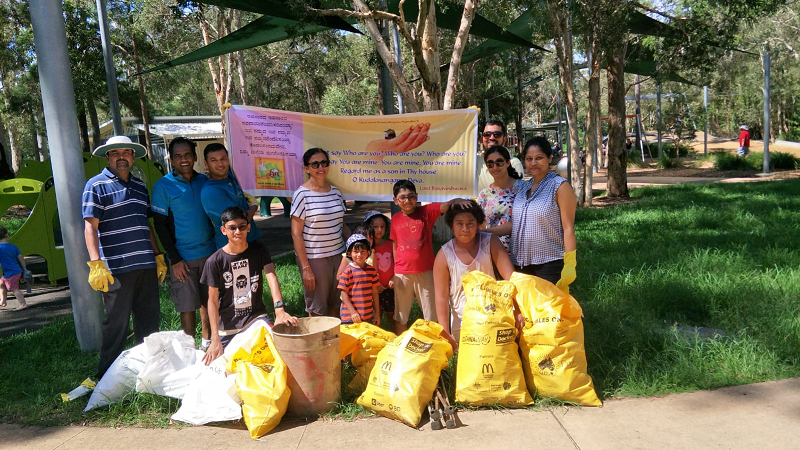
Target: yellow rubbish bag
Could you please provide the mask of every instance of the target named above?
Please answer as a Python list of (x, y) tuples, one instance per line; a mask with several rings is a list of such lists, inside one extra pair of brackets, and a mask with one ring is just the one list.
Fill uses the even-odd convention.
[(371, 371), (374, 366), (378, 353), (391, 341), (398, 337), (393, 333), (367, 322), (362, 322), (357, 324), (346, 324), (340, 326), (340, 346), (341, 360), (350, 355), (352, 364), (358, 371), (349, 385), (350, 388), (363, 390), (366, 386)]
[(401, 422), (414, 427), (419, 423), (426, 405), (432, 398), (442, 369), (446, 367), (453, 352), (452, 347), (446, 339), (440, 335), (443, 329), (438, 323), (418, 319), (411, 328), (389, 343), (379, 353), (375, 364), (371, 372), (365, 392), (357, 400), (358, 404), (381, 415)]
[(486, 406), (497, 404), (507, 407), (517, 407), (531, 405), (533, 401), (526, 387), (524, 375), (516, 341), (517, 333), (514, 318), (514, 297), (516, 293), (516, 287), (509, 281), (498, 281), (480, 271), (473, 271), (461, 277), (466, 297), (462, 321), (457, 368), (455, 400), (475, 406)]
[(229, 371), (231, 367), (236, 374), (236, 384), (239, 397), (243, 401), (242, 410), (243, 418), (252, 438), (257, 439), (263, 436), (277, 426), (287, 409), (291, 391), (288, 386), (288, 374), (285, 364), (277, 352), (270, 332), (266, 329), (260, 329), (252, 341), (236, 352), (229, 363)]
[(603, 406), (595, 392), (592, 380), (587, 370), (581, 307), (575, 299), (544, 279), (515, 272), (510, 280), (517, 288), (517, 301), (526, 322), (520, 341), (526, 379), (529, 389), (535, 389), (539, 396), (577, 403), (586, 406)]

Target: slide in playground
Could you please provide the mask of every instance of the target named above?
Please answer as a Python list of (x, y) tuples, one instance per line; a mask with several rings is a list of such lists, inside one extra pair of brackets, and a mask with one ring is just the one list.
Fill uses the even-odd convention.
[[(40, 255), (47, 262), (47, 275), (51, 285), (55, 285), (59, 279), (67, 278), (66, 264), (54, 186), (52, 178), (52, 169), (49, 159), (42, 162), (34, 161), (23, 161), (17, 178), (10, 180), (0, 181), (0, 211), (4, 213), (10, 206), (21, 205), (28, 207), (31, 211), (25, 223), (8, 241), (19, 247), (21, 253), (26, 256)], [(164, 170), (160, 163), (143, 159), (136, 159), (131, 172), (144, 181), (150, 193), (154, 183), (164, 175)], [(86, 179), (98, 174), (106, 167), (106, 160), (102, 158), (92, 158), (89, 153), (83, 153), (84, 167)]]

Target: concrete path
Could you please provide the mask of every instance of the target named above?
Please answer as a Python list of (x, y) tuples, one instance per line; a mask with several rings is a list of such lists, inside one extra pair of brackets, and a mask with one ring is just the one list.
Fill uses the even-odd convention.
[(35, 283), (30, 294), (25, 294), (26, 303), (30, 306), (24, 311), (13, 311), (19, 304), (14, 298), (13, 294), (9, 293), (8, 307), (0, 308), (0, 338), (6, 337), (26, 331), (31, 332), (37, 330), (50, 323), (57, 317), (71, 315), (71, 300), (69, 288), (66, 284), (66, 280), (63, 280), (65, 284), (53, 287), (46, 283)]
[(252, 440), (243, 425), (185, 427), (181, 429), (105, 428), (72, 426), (47, 428), (0, 425), (0, 449), (66, 450), (71, 449), (227, 449), (267, 448), (272, 449), (352, 449), (361, 448), (400, 449), (518, 448), (561, 449), (706, 449), (713, 448), (736, 449), (798, 449), (796, 433), (800, 420), (800, 379), (790, 379), (715, 390), (648, 398), (611, 400), (601, 408), (560, 408), (538, 411), (497, 411), (485, 410), (459, 413), (464, 426), (457, 429), (433, 431), (427, 426), (417, 430), (385, 418), (371, 418), (354, 421), (319, 421), (308, 423), (288, 418), (259, 442)]

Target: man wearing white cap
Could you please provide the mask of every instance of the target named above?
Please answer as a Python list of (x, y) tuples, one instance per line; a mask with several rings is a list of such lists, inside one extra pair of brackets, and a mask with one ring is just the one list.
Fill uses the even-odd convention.
[(106, 314), (103, 324), (103, 340), (97, 377), (101, 377), (124, 349), (129, 322), (132, 312), (135, 339), (137, 344), (150, 334), (158, 331), (160, 310), (158, 290), (158, 283), (163, 281), (167, 271), (167, 266), (155, 240), (155, 236), (149, 222), (150, 204), (148, 192), (145, 184), (130, 173), (135, 158), (146, 155), (146, 148), (124, 136), (115, 136), (93, 151), (93, 156), (106, 157), (109, 166), (100, 173), (86, 182), (82, 200), (82, 212), (85, 222), (84, 235), (90, 259), (89, 283), (95, 290), (102, 291)]
[(737, 152), (739, 156), (745, 156), (749, 153), (750, 141), (751, 136), (749, 131), (749, 127), (746, 125), (741, 125), (740, 128), (741, 131), (739, 137), (739, 148)]

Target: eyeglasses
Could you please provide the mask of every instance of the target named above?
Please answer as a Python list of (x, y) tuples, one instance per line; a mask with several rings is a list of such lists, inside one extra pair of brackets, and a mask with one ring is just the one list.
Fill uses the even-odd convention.
[(330, 163), (330, 161), (326, 160), (322, 161), (317, 161), (309, 163), (309, 167), (313, 169), (319, 169), (317, 168), (322, 167), (324, 168), (329, 167)]
[(496, 138), (503, 136), (503, 132), (501, 131), (487, 131), (483, 132), (483, 137), (488, 138), (492, 136), (493, 136)]
[(417, 195), (407, 195), (409, 196), (404, 196), (396, 197), (397, 200), (401, 202), (410, 201), (416, 201), (418, 197)]
[(502, 168), (506, 163), (507, 162), (503, 159), (499, 159), (495, 161), (489, 160), (488, 159), (485, 163), (486, 167), (491, 169), (497, 166), (498, 168)]
[(234, 232), (238, 230), (238, 231), (242, 232), (246, 231), (249, 225), (250, 224), (243, 224), (238, 226), (226, 226), (225, 228), (230, 232)]

